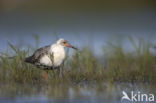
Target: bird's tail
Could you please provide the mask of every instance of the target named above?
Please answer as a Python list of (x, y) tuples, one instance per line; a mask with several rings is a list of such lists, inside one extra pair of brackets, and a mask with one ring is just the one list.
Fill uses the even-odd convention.
[(26, 57), (24, 61), (24, 62), (31, 63), (32, 63), (32, 56), (28, 57)]

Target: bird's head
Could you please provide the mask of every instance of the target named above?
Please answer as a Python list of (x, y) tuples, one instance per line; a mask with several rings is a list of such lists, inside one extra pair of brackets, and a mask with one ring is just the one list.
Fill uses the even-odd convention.
[(68, 41), (61, 38), (61, 39), (58, 40), (57, 43), (58, 44), (63, 46), (66, 47), (72, 48), (78, 50), (77, 48), (71, 45)]

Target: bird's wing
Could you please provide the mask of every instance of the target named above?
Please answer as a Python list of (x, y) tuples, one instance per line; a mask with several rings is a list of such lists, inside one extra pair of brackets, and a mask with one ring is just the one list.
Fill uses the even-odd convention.
[(40, 60), (41, 57), (45, 55), (49, 55), (50, 53), (50, 45), (43, 47), (36, 50), (32, 56), (33, 62), (35, 60), (36, 61)]

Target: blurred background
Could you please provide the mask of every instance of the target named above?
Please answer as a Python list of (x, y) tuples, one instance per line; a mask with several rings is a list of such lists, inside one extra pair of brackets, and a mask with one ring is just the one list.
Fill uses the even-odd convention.
[[(5, 51), (7, 47), (7, 43), (8, 41), (15, 45), (22, 41), (23, 45), (34, 45), (35, 39), (34, 41), (33, 35), (39, 35), (40, 39), (39, 47), (53, 43), (58, 38), (64, 38), (70, 41), (73, 45), (80, 46), (91, 44), (93, 49), (99, 50), (96, 52), (97, 54), (101, 53), (99, 47), (101, 47), (105, 42), (110, 41), (119, 41), (120, 38), (124, 38), (128, 36), (134, 36), (140, 38), (144, 38), (154, 42), (155, 41), (156, 27), (156, 2), (153, 0), (116, 0), (118, 1), (110, 0), (52, 0), (0, 0), (0, 51)], [(125, 46), (130, 48), (130, 46), (126, 46), (129, 44), (125, 38), (124, 42)]]
[[(155, 60), (156, 48), (151, 51), (151, 46), (156, 47), (156, 2), (153, 0), (0, 0), (0, 76), (0, 102), (4, 103), (35, 103), (33, 102), (42, 103), (48, 102), (69, 103), (84, 103), (89, 102), (93, 103), (96, 102), (101, 103), (105, 102), (110, 103), (116, 103), (121, 101), (122, 91), (125, 90), (129, 95), (132, 90), (136, 92), (141, 91), (140, 93), (152, 93), (156, 94), (156, 74), (156, 64)], [(37, 48), (54, 43), (59, 38), (63, 38), (69, 41), (72, 45), (76, 46), (82, 50), (79, 54), (76, 52), (72, 54), (70, 59), (67, 59), (64, 68), (65, 72), (62, 77), (56, 77), (52, 70), (49, 76), (50, 78), (48, 82), (43, 79), (43, 71), (30, 65), (26, 65), (23, 60), (29, 51), (31, 52)], [(11, 59), (7, 58), (11, 53), (5, 52), (7, 51), (13, 51), (16, 56)], [(128, 53), (124, 51), (133, 51)], [(94, 51), (90, 51), (89, 47)], [(101, 57), (97, 59), (97, 55)], [(122, 103), (130, 103), (128, 101)], [(103, 53), (105, 49), (107, 51)]]

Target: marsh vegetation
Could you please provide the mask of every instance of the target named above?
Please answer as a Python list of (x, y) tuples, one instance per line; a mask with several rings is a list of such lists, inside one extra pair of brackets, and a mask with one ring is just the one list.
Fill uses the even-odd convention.
[[(128, 89), (127, 85), (131, 84), (136, 86), (136, 84), (140, 84), (151, 89), (154, 88), (155, 90), (156, 74), (156, 59), (154, 53), (151, 52), (151, 47), (153, 47), (150, 42), (140, 39), (136, 41), (131, 37), (129, 37), (129, 40), (133, 46), (134, 50), (130, 52), (124, 50), (122, 44), (116, 44), (110, 42), (103, 46), (103, 53), (100, 57), (95, 55), (91, 48), (87, 46), (80, 48), (80, 52), (76, 52), (76, 51), (71, 54), (70, 55), (67, 49), (67, 56), (64, 64), (62, 67), (61, 72), (58, 76), (57, 70), (52, 71), (52, 70), (47, 71), (49, 75), (49, 78), (46, 82), (43, 77), (44, 70), (39, 69), (32, 65), (24, 63), (24, 58), (32, 53), (38, 46), (38, 39), (36, 39), (36, 47), (27, 47), (27, 49), (23, 50), (17, 47), (10, 43), (8, 43), (10, 49), (5, 52), (1, 53), (0, 60), (0, 98), (15, 98), (24, 96), (29, 97), (37, 95), (46, 97), (50, 99), (62, 99), (85, 98), (84, 94), (85, 95), (89, 95), (90, 92), (93, 97), (104, 98), (102, 97), (108, 98), (106, 97), (113, 98), (114, 94), (110, 94), (113, 89), (119, 85), (125, 83)], [(104, 95), (106, 91), (110, 93), (106, 96)], [(121, 89), (118, 88), (119, 92)]]

